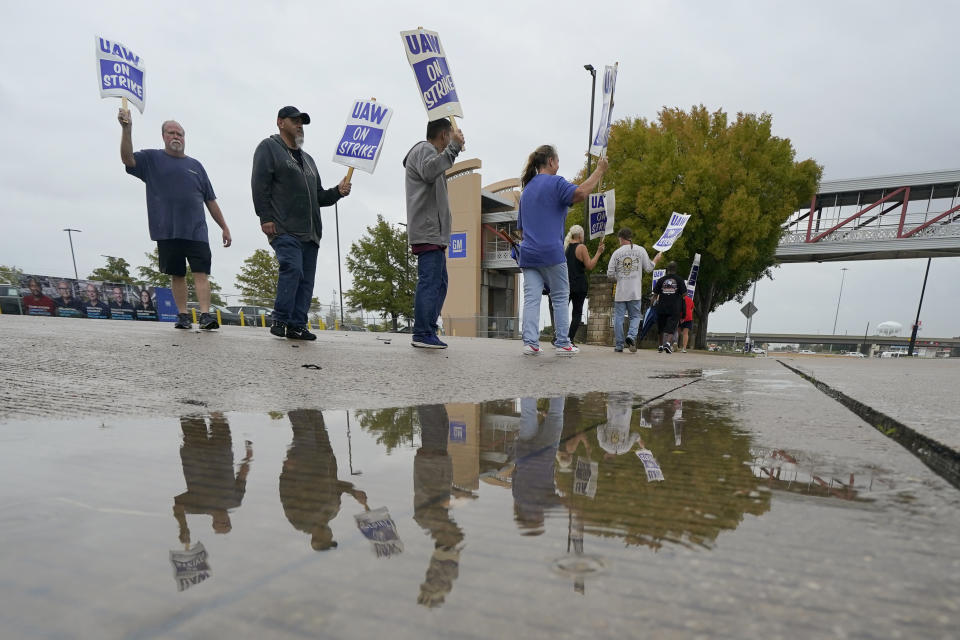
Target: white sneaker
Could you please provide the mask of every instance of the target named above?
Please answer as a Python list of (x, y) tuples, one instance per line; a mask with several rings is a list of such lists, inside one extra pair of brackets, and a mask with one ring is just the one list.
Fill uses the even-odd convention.
[(532, 356), (536, 356), (540, 355), (542, 351), (541, 351), (540, 347), (531, 345), (525, 345), (522, 351), (523, 355)]
[(571, 356), (580, 352), (579, 348), (571, 344), (567, 346), (563, 347), (556, 347), (556, 355), (561, 356)]
[(687, 351), (684, 347), (684, 349), (681, 349), (682, 354), (683, 353), (687, 353)]

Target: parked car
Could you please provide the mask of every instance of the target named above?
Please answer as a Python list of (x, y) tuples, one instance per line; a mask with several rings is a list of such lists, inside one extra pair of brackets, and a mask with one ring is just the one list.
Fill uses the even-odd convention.
[[(210, 307), (210, 313), (216, 316), (216, 312), (220, 310), (220, 324), (224, 326), (229, 325), (240, 326), (240, 318), (239, 314), (233, 312), (225, 307), (221, 307), (217, 305), (211, 304)], [(200, 310), (199, 303), (195, 302), (188, 302), (188, 309), (196, 309), (198, 319), (199, 321)]]
[(0, 284), (0, 311), (4, 314), (9, 314), (18, 315), (22, 314), (22, 310), (18, 287), (12, 285)]
[(369, 330), (361, 325), (353, 324), (340, 324), (340, 330), (347, 331), (361, 331), (365, 332)]
[(273, 309), (261, 306), (251, 305), (237, 305), (233, 306), (227, 306), (226, 309), (234, 313), (239, 314), (242, 310), (246, 326), (260, 326), (263, 324), (261, 320), (261, 315), (265, 316), (266, 326), (270, 326)]
[(815, 352), (811, 350), (805, 349), (803, 349), (799, 351), (799, 355), (800, 354), (812, 355), (816, 353)]
[(759, 347), (753, 347), (750, 352), (756, 355), (766, 355), (766, 351), (763, 349)]
[(860, 358), (864, 358), (866, 357), (863, 353), (857, 352), (848, 352), (843, 354), (844, 356), (849, 357)]

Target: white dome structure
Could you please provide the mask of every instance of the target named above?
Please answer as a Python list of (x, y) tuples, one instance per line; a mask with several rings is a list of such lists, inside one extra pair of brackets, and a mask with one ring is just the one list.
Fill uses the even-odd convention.
[(903, 325), (901, 323), (894, 321), (887, 321), (880, 323), (877, 327), (877, 334), (884, 336), (895, 336), (900, 334), (903, 329)]

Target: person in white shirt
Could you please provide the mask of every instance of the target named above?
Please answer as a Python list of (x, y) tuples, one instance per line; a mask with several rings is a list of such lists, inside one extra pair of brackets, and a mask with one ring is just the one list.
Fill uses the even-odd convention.
[[(637, 351), (637, 335), (642, 318), (641, 307), (641, 299), (643, 294), (642, 279), (643, 272), (651, 272), (662, 257), (662, 253), (658, 253), (651, 261), (645, 249), (632, 243), (632, 230), (624, 227), (617, 233), (621, 245), (614, 253), (609, 261), (607, 273), (608, 279), (617, 281), (614, 302), (614, 312), (615, 352), (622, 352), (625, 344), (632, 353)], [(623, 323), (625, 314), (629, 314), (630, 322), (626, 337), (624, 337)]]

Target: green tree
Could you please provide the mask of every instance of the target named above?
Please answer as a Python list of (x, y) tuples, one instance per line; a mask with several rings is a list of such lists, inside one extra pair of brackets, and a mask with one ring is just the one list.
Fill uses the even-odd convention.
[[(738, 113), (732, 123), (721, 109), (711, 113), (701, 104), (687, 112), (677, 108), (663, 108), (655, 121), (628, 119), (613, 124), (607, 157), (611, 163), (602, 189), (617, 189), (616, 225), (632, 228), (635, 242), (650, 247), (659, 238), (672, 212), (692, 214), (683, 234), (664, 259), (678, 262), (680, 275), (686, 276), (694, 254), (701, 253), (701, 264), (695, 297), (696, 347), (705, 348), (709, 313), (732, 298), (741, 301), (755, 280), (769, 276), (783, 224), (802, 202), (809, 202), (820, 180), (823, 168), (810, 158), (799, 162), (790, 140), (772, 135), (772, 115)], [(569, 219), (571, 224), (584, 219), (582, 205)], [(611, 252), (607, 252), (597, 270), (605, 268)]]
[(413, 302), (416, 283), (416, 271), (413, 257), (407, 244), (406, 232), (386, 222), (382, 215), (378, 215), (376, 225), (367, 228), (366, 235), (352, 245), (345, 261), (353, 279), (353, 288), (345, 293), (349, 306), (379, 312), (382, 317), (390, 317), (394, 331), (401, 316), (411, 318), (413, 314)]
[(130, 275), (130, 265), (125, 259), (111, 256), (104, 256), (106, 259), (106, 265), (95, 269), (88, 277), (88, 279), (112, 283), (135, 284), (136, 280)]
[(241, 272), (234, 278), (243, 297), (243, 302), (248, 304), (269, 305), (276, 299), (276, 289), (279, 272), (279, 264), (275, 256), (270, 252), (264, 249), (257, 249), (252, 255), (245, 259)]
[[(171, 288), (172, 279), (169, 275), (162, 273), (159, 268), (159, 261), (158, 252), (156, 248), (151, 252), (144, 254), (148, 261), (148, 265), (136, 267), (142, 282), (150, 286)], [(224, 302), (219, 293), (223, 288), (216, 283), (212, 277), (208, 276), (211, 290), (211, 303), (223, 306)], [(188, 266), (186, 276), (189, 299), (196, 301), (195, 285), (193, 275)]]
[(4, 283), (13, 284), (19, 287), (20, 277), (24, 273), (20, 268), (3, 265), (0, 265), (0, 282)]

